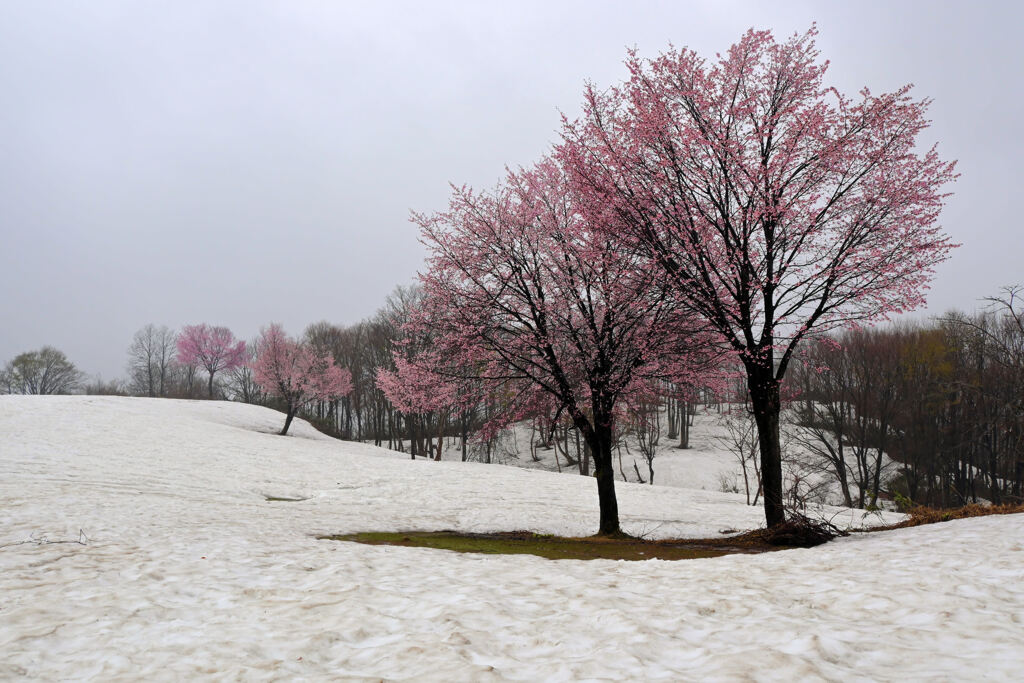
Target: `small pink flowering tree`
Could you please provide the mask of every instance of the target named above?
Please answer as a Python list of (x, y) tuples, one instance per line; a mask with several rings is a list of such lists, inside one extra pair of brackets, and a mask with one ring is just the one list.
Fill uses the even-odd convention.
[(201, 366), (209, 373), (208, 394), (212, 399), (214, 379), (216, 372), (233, 370), (246, 363), (246, 346), (244, 341), (236, 340), (228, 328), (211, 326), (204, 323), (199, 325), (186, 326), (179, 335), (177, 343), (178, 362), (186, 366)]
[(455, 189), (447, 213), (417, 217), (430, 258), (420, 280), (424, 295), (408, 326), (411, 337), (429, 338), (431, 345), (408, 358), (396, 352), (396, 372), (378, 372), (378, 386), (402, 410), (435, 409), (443, 405), (473, 405), (483, 400), (500, 401), (501, 409), (485, 430), (541, 414), (568, 415), (592, 451), (600, 506), (599, 534), (621, 534), (612, 463), (615, 422), (629, 396), (640, 394), (647, 383), (680, 372), (680, 362), (667, 369), (665, 358), (686, 358), (689, 350), (702, 347), (692, 318), (675, 304), (659, 272), (641, 269), (634, 250), (607, 237), (577, 213), (563, 170), (552, 160), (544, 160), (533, 169), (509, 174), (507, 181), (490, 194)]
[(779, 44), (768, 31), (750, 31), (724, 55), (709, 63), (688, 50), (672, 50), (649, 62), (629, 54), (630, 80), (605, 92), (587, 88), (583, 119), (566, 123), (561, 158), (571, 171), (584, 213), (599, 216), (615, 214), (616, 236), (630, 240), (646, 253), (648, 265), (661, 271), (678, 298), (702, 314), (743, 362), (759, 436), (768, 526), (784, 522), (779, 424), (781, 383), (800, 341), (810, 334), (881, 319), (921, 306), (935, 265), (946, 259), (952, 244), (936, 223), (944, 200), (943, 186), (955, 179), (954, 164), (940, 160), (935, 148), (918, 150), (918, 137), (927, 127), (927, 100), (912, 100), (909, 85), (890, 94), (872, 95), (866, 88), (853, 100), (823, 84), (828, 63), (819, 61), (812, 30)]
[(280, 325), (273, 324), (263, 330), (256, 343), (255, 358), (251, 365), (255, 382), (269, 395), (279, 398), (285, 405), (286, 419), (280, 435), (286, 435), (295, 416), (303, 408), (313, 402), (338, 398), (349, 393), (352, 387), (350, 370), (337, 367), (329, 353), (315, 350), (311, 345), (293, 340), (286, 335)]

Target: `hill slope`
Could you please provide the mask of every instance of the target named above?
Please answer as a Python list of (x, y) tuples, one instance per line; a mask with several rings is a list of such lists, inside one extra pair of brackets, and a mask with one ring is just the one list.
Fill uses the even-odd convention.
[[(431, 550), (364, 546), (315, 540), (317, 534), (367, 530), (454, 529), (473, 531), (520, 529), (575, 535), (591, 533), (596, 523), (596, 492), (590, 479), (467, 463), (409, 461), (387, 450), (330, 440), (297, 421), (293, 437), (276, 437), (280, 414), (241, 404), (91, 397), (5, 397), (0, 397), (0, 611), (0, 678), (19, 676), (175, 679), (202, 677), (413, 677), (443, 680), (621, 678), (845, 677), (1014, 676), (1024, 644), (1024, 526), (1012, 515), (851, 537), (819, 549), (679, 562), (554, 562), (527, 556), (470, 556)], [(736, 495), (662, 487), (618, 485), (625, 529), (661, 537), (714, 535), (721, 529), (757, 527), (761, 512)]]

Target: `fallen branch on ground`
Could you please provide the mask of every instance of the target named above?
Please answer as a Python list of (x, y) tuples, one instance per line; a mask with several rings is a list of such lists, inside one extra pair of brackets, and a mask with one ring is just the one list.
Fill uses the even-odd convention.
[(28, 544), (40, 545), (63, 544), (72, 544), (87, 545), (90, 540), (84, 532), (84, 530), (80, 529), (78, 538), (73, 540), (69, 539), (59, 540), (51, 540), (44, 534), (40, 535), (35, 532), (31, 533), (29, 539), (17, 542), (0, 545), (0, 549), (10, 547)]

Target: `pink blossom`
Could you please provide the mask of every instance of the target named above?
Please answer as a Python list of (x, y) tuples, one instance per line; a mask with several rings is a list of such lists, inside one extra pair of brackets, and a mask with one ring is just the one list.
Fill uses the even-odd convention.
[(501, 406), (484, 431), (538, 414), (552, 420), (563, 415), (579, 429), (594, 455), (601, 507), (601, 533), (616, 533), (619, 526), (610, 453), (615, 425), (627, 402), (650, 395), (659, 380), (693, 381), (714, 354), (713, 337), (687, 308), (680, 307), (658, 271), (643, 267), (644, 255), (630, 244), (614, 238), (613, 230), (596, 224), (616, 220), (614, 213), (584, 217), (561, 165), (546, 158), (531, 169), (509, 172), (505, 182), (489, 193), (454, 187), (448, 211), (430, 216), (416, 216), (430, 255), (419, 281), (425, 294), (406, 329), (411, 342), (395, 350), (395, 372), (378, 372), (378, 385), (401, 410), (414, 412), (449, 407), (464, 409), (485, 402)]
[(325, 353), (319, 353), (309, 345), (289, 338), (279, 324), (273, 324), (262, 330), (256, 345), (256, 357), (251, 365), (254, 379), (269, 395), (279, 398), (285, 404), (286, 420), (280, 435), (286, 435), (293, 418), (303, 408), (311, 403), (341, 397), (351, 392), (351, 374), (349, 370), (337, 367), (331, 357)]
[(209, 396), (213, 398), (213, 384), (215, 373), (224, 370), (231, 370), (241, 366), (246, 362), (246, 346), (244, 341), (236, 341), (229, 328), (211, 326), (203, 324), (184, 327), (177, 340), (178, 361), (187, 366), (201, 366), (209, 373)]
[(671, 283), (673, 296), (704, 316), (744, 363), (759, 428), (766, 481), (766, 512), (770, 526), (783, 520), (778, 422), (780, 384), (799, 344), (808, 335), (882, 319), (921, 306), (936, 265), (956, 246), (937, 224), (948, 184), (956, 179), (955, 163), (941, 160), (935, 147), (921, 149), (919, 137), (927, 128), (928, 100), (913, 100), (910, 85), (880, 96), (865, 89), (852, 99), (823, 84), (828, 62), (820, 61), (812, 30), (778, 43), (769, 31), (750, 31), (716, 60), (703, 60), (690, 50), (671, 50), (650, 61), (628, 54), (629, 80), (611, 89), (586, 88), (583, 118), (564, 122), (564, 141), (556, 154), (570, 172), (580, 211), (592, 224), (633, 245)]

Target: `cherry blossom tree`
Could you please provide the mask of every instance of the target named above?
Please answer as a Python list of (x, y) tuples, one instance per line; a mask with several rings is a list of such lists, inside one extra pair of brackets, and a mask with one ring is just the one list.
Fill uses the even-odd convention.
[(347, 369), (339, 368), (328, 351), (315, 349), (311, 344), (296, 341), (288, 337), (280, 325), (273, 324), (263, 330), (256, 343), (255, 358), (252, 364), (253, 379), (267, 394), (279, 398), (285, 405), (286, 419), (280, 435), (286, 435), (295, 416), (304, 407), (314, 402), (339, 398), (349, 393), (352, 387), (351, 374)]
[(568, 415), (593, 453), (600, 508), (600, 535), (621, 534), (612, 463), (613, 431), (622, 405), (648, 381), (691, 370), (682, 363), (666, 365), (665, 358), (687, 358), (687, 351), (701, 344), (692, 320), (682, 315), (659, 273), (641, 269), (636, 252), (600, 233), (576, 211), (563, 169), (549, 158), (532, 169), (510, 173), (506, 182), (491, 192), (477, 193), (467, 188), (455, 189), (447, 212), (417, 217), (430, 258), (420, 280), (423, 296), (408, 325), (410, 338), (431, 340), (416, 354), (395, 353), (396, 371), (378, 373), (378, 385), (401, 410), (427, 410), (447, 406), (463, 407), (497, 399), (502, 407), (484, 431), (536, 415)]
[(881, 319), (920, 306), (935, 267), (954, 245), (936, 224), (945, 195), (941, 189), (955, 178), (954, 164), (941, 160), (935, 148), (919, 150), (918, 137), (927, 127), (928, 100), (913, 100), (910, 86), (878, 96), (865, 89), (852, 99), (824, 85), (828, 62), (820, 62), (813, 29), (779, 44), (768, 31), (749, 31), (727, 53), (708, 63), (689, 50), (672, 50), (651, 61), (628, 55), (629, 80), (607, 91), (586, 89), (584, 117), (565, 125), (561, 158), (571, 170), (584, 213), (600, 216), (613, 212), (618, 236), (633, 240), (671, 283), (675, 294), (708, 320), (743, 362), (759, 435), (767, 523), (771, 526), (784, 522), (779, 434), (780, 386), (799, 342), (810, 334)]
[(213, 397), (214, 374), (222, 370), (233, 370), (246, 362), (245, 342), (236, 340), (230, 330), (226, 327), (210, 326), (204, 323), (184, 327), (177, 340), (178, 362), (186, 366), (202, 366), (209, 374), (208, 391), (209, 397)]

